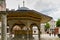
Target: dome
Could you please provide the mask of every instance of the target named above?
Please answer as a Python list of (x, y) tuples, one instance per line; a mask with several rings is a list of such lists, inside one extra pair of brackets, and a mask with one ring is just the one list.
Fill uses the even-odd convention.
[(31, 10), (29, 8), (25, 7), (18, 7), (17, 11), (22, 10)]

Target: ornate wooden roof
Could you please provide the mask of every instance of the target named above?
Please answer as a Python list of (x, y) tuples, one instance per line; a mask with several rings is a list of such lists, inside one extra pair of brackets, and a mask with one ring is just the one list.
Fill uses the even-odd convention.
[[(34, 10), (18, 10), (14, 11), (5, 11), (8, 15), (7, 14), (8, 20), (13, 20), (13, 19), (17, 20), (15, 19), (22, 20), (29, 20), (38, 21), (39, 22), (40, 21), (42, 23), (50, 21), (52, 18), (52, 17), (45, 15), (41, 13)], [(1, 11), (0, 13), (2, 13)]]

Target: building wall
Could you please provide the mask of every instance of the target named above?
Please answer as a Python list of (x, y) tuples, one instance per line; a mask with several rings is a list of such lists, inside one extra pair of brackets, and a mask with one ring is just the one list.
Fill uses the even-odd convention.
[[(50, 25), (50, 29), (47, 31), (51, 32), (54, 31), (54, 30), (56, 26), (56, 21), (52, 19), (52, 20), (48, 22)], [(45, 23), (42, 23), (41, 26), (41, 30), (42, 34), (46, 33), (44, 29), (45, 29)]]
[(45, 23), (42, 23), (41, 26), (41, 33), (44, 34), (45, 34)]
[(49, 23), (50, 25), (50, 29), (54, 29), (56, 26), (56, 21), (52, 19)]
[(52, 19), (49, 23), (50, 25), (49, 33), (50, 31), (50, 33), (54, 33), (55, 30), (54, 30), (56, 26), (56, 21)]

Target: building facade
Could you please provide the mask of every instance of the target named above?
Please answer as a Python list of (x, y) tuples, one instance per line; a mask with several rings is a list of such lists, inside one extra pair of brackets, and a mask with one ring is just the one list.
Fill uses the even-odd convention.
[(52, 19), (49, 23), (50, 24), (50, 28), (49, 31), (54, 32), (56, 30), (54, 30), (56, 26), (56, 21)]

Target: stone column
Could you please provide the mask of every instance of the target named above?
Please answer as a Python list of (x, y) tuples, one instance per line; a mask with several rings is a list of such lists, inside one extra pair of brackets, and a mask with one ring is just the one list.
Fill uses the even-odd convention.
[(31, 39), (29, 37), (29, 36), (30, 24), (29, 19), (27, 22), (27, 26), (26, 24), (27, 28), (27, 40)]
[(2, 12), (1, 17), (2, 27), (1, 31), (2, 35), (1, 36), (1, 40), (7, 40), (7, 17), (6, 13), (3, 14)]
[(40, 27), (38, 30), (38, 36), (39, 40), (40, 40)]
[(11, 30), (11, 26), (9, 26), (9, 40), (13, 39), (12, 38)]
[(32, 30), (33, 32), (32, 27), (30, 27), (30, 30), (31, 32), (29, 36), (29, 40), (32, 40), (33, 36), (33, 34)]
[(40, 25), (39, 23), (38, 30), (38, 36), (39, 40), (40, 40), (40, 33), (41, 35), (40, 29)]

